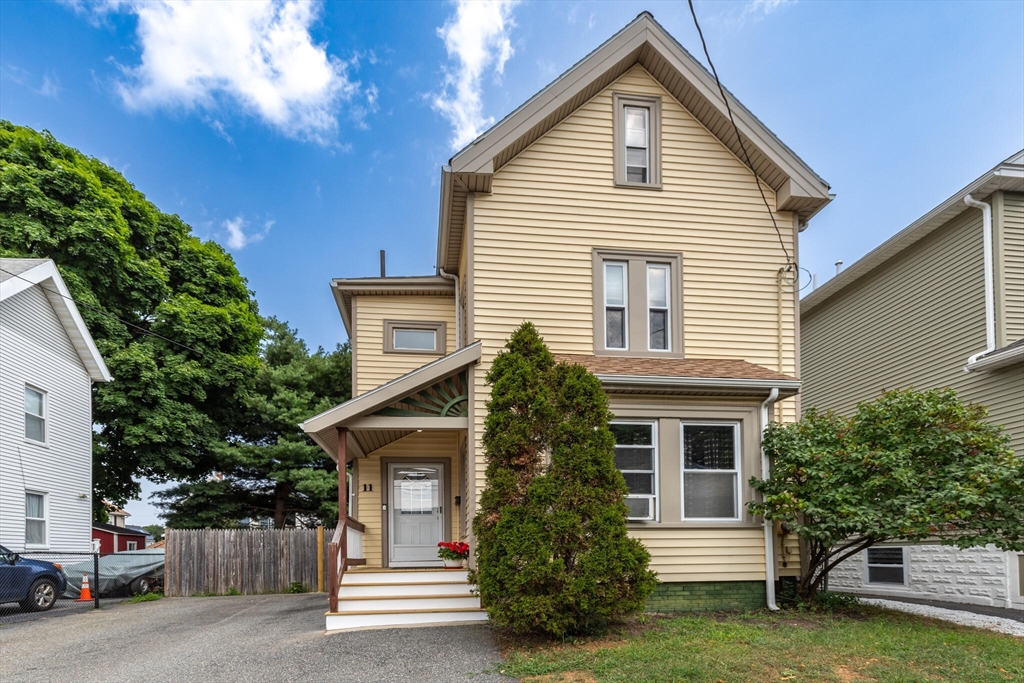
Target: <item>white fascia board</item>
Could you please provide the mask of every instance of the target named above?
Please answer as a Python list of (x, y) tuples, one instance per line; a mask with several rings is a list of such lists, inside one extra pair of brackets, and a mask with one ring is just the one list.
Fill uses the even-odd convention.
[(5, 300), (36, 285), (42, 288), (92, 380), (108, 382), (113, 379), (71, 295), (52, 260), (47, 261), (1, 283), (0, 284), (0, 301)]
[(645, 387), (724, 389), (734, 390), (742, 389), (769, 390), (773, 388), (792, 390), (799, 390), (802, 383), (798, 380), (768, 380), (754, 379), (654, 376), (619, 375), (595, 374), (603, 384)]

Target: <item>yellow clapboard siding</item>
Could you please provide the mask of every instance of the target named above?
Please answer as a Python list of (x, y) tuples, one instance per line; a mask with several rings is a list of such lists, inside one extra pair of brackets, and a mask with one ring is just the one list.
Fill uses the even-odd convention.
[(355, 339), (357, 366), (354, 370), (356, 394), (361, 394), (435, 360), (439, 356), (427, 354), (384, 354), (384, 320), (422, 321), (445, 321), (447, 334), (447, 349), (449, 353), (455, 350), (455, 322), (454, 297), (432, 296), (362, 296), (353, 297), (353, 307), (355, 314)]
[(765, 580), (763, 531), (755, 528), (742, 528), (736, 529), (722, 528), (706, 529), (660, 528), (652, 525), (648, 528), (630, 529), (630, 534), (643, 542), (651, 554), (650, 568), (657, 572), (661, 581), (720, 581)]

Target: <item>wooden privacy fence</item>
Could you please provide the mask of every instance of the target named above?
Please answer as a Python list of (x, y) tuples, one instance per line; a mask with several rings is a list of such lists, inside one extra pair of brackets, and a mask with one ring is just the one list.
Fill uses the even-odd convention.
[(248, 595), (291, 592), (293, 583), (300, 583), (306, 591), (324, 591), (327, 572), (324, 539), (331, 539), (335, 530), (320, 527), (315, 529), (227, 529), (167, 530), (165, 538), (165, 594), (170, 597), (236, 593)]

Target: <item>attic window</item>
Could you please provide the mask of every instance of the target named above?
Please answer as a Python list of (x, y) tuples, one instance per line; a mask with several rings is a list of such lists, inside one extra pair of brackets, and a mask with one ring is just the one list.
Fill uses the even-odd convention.
[(613, 97), (614, 115), (614, 166), (615, 184), (619, 186), (653, 189), (661, 189), (661, 98), (621, 94), (616, 93)]
[(442, 321), (404, 321), (384, 320), (384, 353), (399, 353), (429, 355), (446, 355), (446, 323)]

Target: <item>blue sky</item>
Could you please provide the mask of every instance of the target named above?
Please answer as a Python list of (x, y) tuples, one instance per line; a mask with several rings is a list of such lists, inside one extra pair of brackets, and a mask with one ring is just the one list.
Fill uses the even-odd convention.
[[(703, 62), (700, 45), (685, 2), (431, 3), (261, 3), (138, 4), (129, 0), (53, 3), (6, 0), (0, 4), (0, 117), (41, 130), (116, 167), (162, 210), (179, 214), (201, 236), (225, 244), (255, 292), (262, 312), (288, 320), (312, 346), (332, 346), (346, 337), (327, 285), (331, 278), (377, 275), (379, 249), (387, 249), (389, 275), (433, 273), (435, 256), (439, 169), (459, 144), (509, 112), (646, 9)], [(712, 56), (725, 86), (832, 185), (837, 197), (801, 237), (800, 264), (827, 280), (837, 259), (851, 263), (1024, 144), (1024, 2), (841, 2), (768, 0), (696, 3)], [(135, 505), (133, 522), (154, 522), (147, 505)]]

